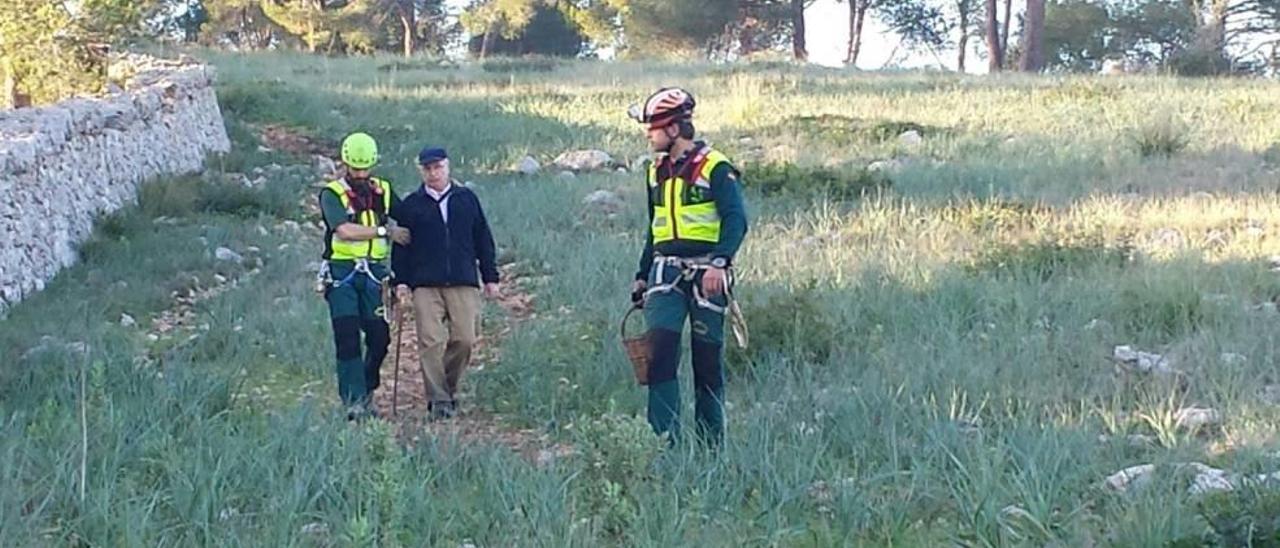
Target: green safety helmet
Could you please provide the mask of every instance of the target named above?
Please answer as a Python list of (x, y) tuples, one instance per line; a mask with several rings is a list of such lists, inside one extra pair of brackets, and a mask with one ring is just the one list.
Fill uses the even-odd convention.
[(378, 161), (378, 152), (376, 142), (369, 134), (358, 132), (349, 135), (344, 140), (341, 147), (341, 161), (350, 168), (362, 170), (372, 168)]

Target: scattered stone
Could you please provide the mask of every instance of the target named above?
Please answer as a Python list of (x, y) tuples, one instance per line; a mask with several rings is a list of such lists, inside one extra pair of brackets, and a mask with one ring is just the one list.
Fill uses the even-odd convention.
[(61, 341), (49, 335), (44, 335), (40, 339), (38, 344), (26, 350), (21, 357), (22, 360), (27, 360), (36, 354), (40, 352), (52, 350), (56, 347), (61, 347), (66, 350), (81, 356), (87, 355), (89, 350), (88, 345), (83, 341), (65, 342)]
[(584, 198), (583, 203), (587, 206), (601, 210), (607, 213), (616, 212), (622, 209), (624, 205), (623, 201), (616, 193), (606, 190), (598, 190), (589, 194)]
[(240, 515), (240, 512), (235, 508), (225, 508), (219, 512), (219, 521), (228, 521)]
[(304, 525), (300, 530), (301, 534), (308, 535), (328, 535), (330, 530), (328, 524), (321, 522), (315, 522)]
[(576, 451), (572, 446), (566, 445), (559, 445), (554, 447), (540, 450), (536, 456), (535, 463), (538, 467), (544, 468), (552, 465), (559, 461), (576, 455)]
[(1205, 294), (1201, 297), (1206, 301), (1217, 304), (1228, 304), (1233, 299), (1230, 295), (1218, 293), (1211, 293), (1209, 294)]
[(1109, 476), (1105, 479), (1104, 484), (1109, 489), (1120, 492), (1127, 492), (1129, 489), (1144, 485), (1149, 481), (1151, 473), (1155, 471), (1155, 466), (1151, 464), (1143, 464), (1129, 467), (1121, 470)]
[(282, 225), (285, 229), (293, 231), (301, 231), (300, 225), (295, 221), (291, 220), (287, 220), (282, 223)]
[(809, 485), (807, 489), (807, 495), (819, 504), (828, 504), (834, 501), (834, 493), (828, 483), (822, 480), (818, 480)]
[(1185, 238), (1181, 232), (1173, 228), (1163, 228), (1156, 231), (1153, 235), (1153, 240), (1156, 245), (1171, 248), (1179, 248), (1183, 246), (1185, 242)]
[(1127, 70), (1125, 61), (1122, 59), (1105, 59), (1098, 74), (1108, 76), (1116, 76), (1126, 74)]
[[(1139, 448), (1147, 448), (1159, 445), (1158, 439), (1153, 436), (1142, 434), (1131, 434), (1124, 437), (1125, 441), (1130, 447)], [(1110, 443), (1114, 439), (1113, 436), (1103, 434), (1098, 436), (1099, 443)]]
[(523, 157), (514, 167), (514, 170), (525, 175), (533, 175), (538, 173), (542, 167), (535, 159), (530, 156)]
[(1189, 489), (1189, 494), (1196, 495), (1222, 491), (1229, 491), (1234, 489), (1233, 481), (1225, 471), (1197, 463), (1192, 463), (1193, 466), (1198, 465), (1196, 474)]
[(1270, 384), (1263, 387), (1261, 397), (1264, 402), (1271, 405), (1280, 405), (1280, 384)]
[(1241, 354), (1229, 352), (1225, 352), (1220, 355), (1220, 360), (1227, 365), (1241, 365), (1247, 362), (1247, 357)]
[(234, 262), (238, 264), (243, 262), (243, 257), (234, 251), (225, 247), (218, 247), (215, 251), (215, 258), (220, 261)]
[(313, 155), (313, 166), (316, 172), (317, 173), (323, 176), (327, 176), (336, 174), (338, 170), (336, 162), (330, 158), (322, 155)]
[(1158, 354), (1138, 351), (1127, 345), (1115, 346), (1113, 353), (1113, 359), (1130, 369), (1145, 373), (1153, 373), (1161, 375), (1166, 375), (1176, 373), (1168, 359)]
[(571, 171), (565, 170), (558, 173), (557, 177), (563, 180), (571, 180), (576, 179), (575, 173)]
[(899, 170), (902, 166), (902, 162), (896, 159), (888, 159), (886, 160), (879, 160), (872, 162), (867, 166), (867, 170), (873, 172), (891, 172)]
[(119, 322), (120, 325), (124, 327), (132, 327), (136, 325), (136, 321), (133, 317), (126, 313), (122, 313)]
[(604, 170), (614, 166), (615, 162), (609, 154), (600, 150), (579, 150), (575, 151), (567, 151), (561, 154), (553, 161), (554, 165), (560, 168), (576, 172)]
[(915, 130), (908, 130), (898, 136), (898, 142), (903, 145), (910, 148), (916, 148), (923, 144), (923, 138), (919, 132)]
[(1095, 331), (1101, 329), (1109, 329), (1111, 326), (1111, 324), (1105, 320), (1095, 318), (1091, 320), (1082, 328), (1086, 331)]
[(261, 153), (269, 153), (273, 151), (274, 150), (264, 145), (260, 145), (257, 147), (257, 151)]
[(1189, 407), (1180, 409), (1176, 412), (1174, 418), (1177, 427), (1189, 430), (1197, 430), (1204, 427), (1220, 425), (1222, 421), (1222, 416), (1218, 411), (1210, 408)]

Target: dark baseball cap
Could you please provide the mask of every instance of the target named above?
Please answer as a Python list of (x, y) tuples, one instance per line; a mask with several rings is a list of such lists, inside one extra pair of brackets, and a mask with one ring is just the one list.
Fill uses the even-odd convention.
[(419, 165), (426, 165), (449, 158), (444, 148), (427, 146), (423, 148), (418, 155), (418, 161)]

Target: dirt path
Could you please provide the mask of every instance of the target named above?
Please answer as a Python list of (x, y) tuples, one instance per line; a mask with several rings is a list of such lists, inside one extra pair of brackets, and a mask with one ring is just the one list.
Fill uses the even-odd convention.
[[(428, 422), (424, 382), (419, 364), (416, 325), (412, 310), (407, 308), (402, 323), (404, 333), (398, 333), (399, 327), (393, 322), (391, 336), (393, 346), (399, 339), (398, 349), (393, 347), (382, 367), (381, 385), (374, 395), (374, 402), (380, 415), (394, 424), (397, 436), (403, 442), (413, 444), (429, 438), (446, 445), (501, 445), (540, 465), (572, 452), (572, 446), (552, 443), (546, 433), (513, 427), (499, 416), (485, 410), (484, 403), (473, 399), (468, 378), (497, 357), (497, 341), (509, 333), (516, 324), (529, 318), (533, 311), (531, 294), (521, 291), (510, 264), (501, 269), (502, 288), (498, 303), (505, 312), (494, 328), (482, 333), (469, 368), (464, 374), (460, 385), (461, 415), (447, 421)], [(314, 160), (317, 155), (337, 160), (337, 145), (312, 138), (294, 129), (278, 125), (266, 125), (258, 128), (260, 139), (264, 146)]]
[[(504, 312), (495, 328), (481, 334), (470, 366), (463, 376), (460, 386), (460, 414), (452, 419), (443, 421), (428, 421), (425, 383), (420, 370), (415, 318), (411, 308), (406, 308), (403, 320), (392, 325), (391, 333), (393, 348), (383, 366), (381, 387), (375, 392), (374, 401), (381, 416), (395, 424), (398, 438), (411, 445), (429, 438), (445, 445), (500, 445), (509, 448), (532, 462), (541, 465), (572, 453), (572, 446), (553, 443), (544, 432), (513, 427), (500, 417), (485, 410), (484, 403), (474, 400), (468, 378), (496, 358), (498, 350), (496, 343), (517, 324), (528, 319), (532, 313), (533, 296), (521, 290), (509, 266), (502, 269), (501, 293), (497, 301)], [(398, 339), (399, 360), (395, 346)]]

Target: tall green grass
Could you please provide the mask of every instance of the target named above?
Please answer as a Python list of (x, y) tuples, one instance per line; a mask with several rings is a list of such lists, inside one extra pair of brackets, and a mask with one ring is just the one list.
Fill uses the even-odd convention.
[[(837, 545), (1156, 545), (1240, 539), (1231, 518), (1265, 511), (1266, 497), (1199, 499), (1172, 473), (1123, 496), (1101, 488), (1102, 478), (1128, 465), (1196, 460), (1242, 473), (1274, 471), (1278, 412), (1261, 397), (1262, 387), (1275, 382), (1274, 313), (1255, 306), (1280, 294), (1268, 257), (1280, 253), (1280, 204), (1267, 151), (1280, 137), (1280, 98), (1272, 84), (1240, 80), (979, 78), (923, 74), (877, 75), (814, 68), (572, 63), (520, 68), (519, 61), (429, 69), (389, 59), (209, 54), (220, 70), (220, 97), (237, 145), (231, 156), (209, 161), (214, 172), (309, 160), (256, 149), (255, 124), (285, 124), (332, 143), (354, 129), (373, 132), (384, 152), (380, 169), (402, 193), (416, 186), (412, 157), (426, 143), (447, 145), (460, 178), (474, 181), (520, 288), (535, 295), (535, 314), (502, 338), (497, 359), (467, 377), (471, 404), (575, 446), (579, 453), (542, 468), (498, 446), (455, 448), (446, 439), (399, 446), (382, 425), (350, 427), (338, 417), (324, 304), (310, 292), (307, 264), (319, 258), (319, 235), (283, 221), (313, 221), (298, 204), (313, 199), (312, 181), (296, 170), (251, 191), (183, 178), (146, 187), (137, 207), (107, 220), (74, 267), (0, 323), (0, 537), (16, 545), (79, 543), (114, 545)], [(753, 335), (750, 349), (729, 351), (728, 444), (721, 452), (657, 451), (642, 422), (645, 393), (635, 386), (617, 335), (646, 217), (638, 174), (514, 177), (506, 167), (527, 153), (546, 163), (564, 149), (598, 147), (628, 161), (646, 152), (639, 130), (622, 115), (626, 105), (665, 82), (687, 85), (699, 95), (698, 127), (742, 164), (753, 225), (739, 263), (739, 292)], [(153, 341), (118, 321), (127, 312), (144, 328), (178, 290), (209, 285), (215, 273), (238, 284), (196, 308), (196, 338)], [(1167, 354), (1183, 375), (1173, 380), (1119, 373), (1107, 358), (1119, 343)], [(1183, 405), (1214, 406), (1226, 417), (1219, 429), (1180, 431), (1168, 419)], [(589, 210), (581, 200), (599, 188), (614, 191), (631, 206), (615, 216)], [(260, 269), (217, 262), (211, 251), (260, 247)], [(80, 500), (81, 373), (88, 430), (85, 498)], [(867, 163), (891, 158), (900, 164), (863, 188)], [(1145, 112), (1171, 111), (1187, 124), (1152, 129)], [(1142, 137), (1186, 144), (1149, 155)], [(919, 148), (898, 141), (907, 128), (925, 137)], [(490, 305), (485, 329), (495, 334), (502, 311)], [(1130, 434), (1151, 435), (1155, 444), (1127, 444)]]

